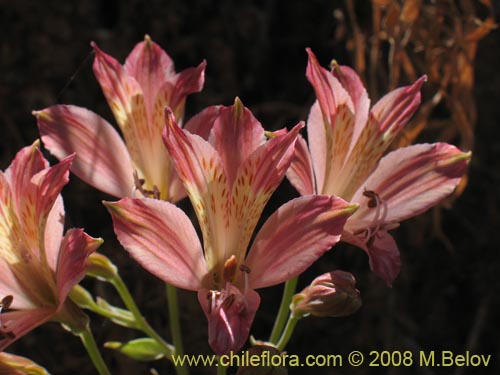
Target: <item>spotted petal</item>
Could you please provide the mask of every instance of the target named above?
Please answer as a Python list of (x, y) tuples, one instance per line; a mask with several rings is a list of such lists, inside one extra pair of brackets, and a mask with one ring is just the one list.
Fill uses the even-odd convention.
[(229, 225), (229, 221), (227, 204), (228, 200), (228, 185), (221, 159), (214, 148), (206, 141), (200, 137), (183, 130), (178, 127), (171, 111), (167, 111), (167, 125), (163, 133), (163, 139), (171, 157), (175, 164), (178, 174), (182, 181), (194, 208), (203, 234), (205, 255), (209, 269), (219, 266), (218, 260), (223, 259), (227, 229)]
[(423, 76), (412, 85), (396, 89), (379, 100), (371, 110), (368, 121), (357, 139), (353, 140), (355, 143), (344, 165), (340, 174), (336, 176), (336, 193), (347, 199), (351, 199), (361, 183), (366, 179), (390, 144), (403, 128), (415, 112), (419, 106), (421, 97), (420, 90), (427, 77)]

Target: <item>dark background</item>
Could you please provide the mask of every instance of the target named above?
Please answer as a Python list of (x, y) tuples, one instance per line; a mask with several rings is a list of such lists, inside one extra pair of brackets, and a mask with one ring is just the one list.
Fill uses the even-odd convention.
[[(230, 105), (238, 95), (267, 129), (274, 130), (306, 119), (314, 94), (305, 77), (306, 47), (311, 47), (325, 67), (333, 57), (343, 64), (352, 64), (345, 45), (334, 38), (337, 28), (332, 12), (343, 4), (339, 1), (300, 0), (278, 1), (137, 1), (0, 1), (0, 169), (5, 169), (20, 148), (30, 144), (38, 137), (36, 122), (30, 111), (59, 103), (75, 104), (88, 108), (115, 122), (91, 70), (93, 57), (89, 43), (93, 40), (106, 52), (123, 62), (130, 50), (148, 34), (168, 52), (176, 64), (177, 71), (198, 64), (205, 58), (207, 63), (205, 90), (188, 98), (186, 118), (209, 105), (218, 104)], [(340, 268), (356, 274), (364, 305), (354, 316), (338, 319), (303, 319), (287, 349), (290, 354), (348, 353), (352, 350), (392, 350), (473, 352), (493, 356), (489, 369), (457, 368), (448, 369), (402, 368), (315, 368), (317, 374), (369, 374), (496, 373), (500, 372), (499, 319), (500, 315), (499, 282), (500, 269), (498, 251), (500, 180), (500, 72), (500, 35), (497, 29), (480, 41), (475, 64), (477, 115), (474, 151), (467, 188), (451, 209), (442, 211), (441, 225), (452, 246), (447, 246), (433, 234), (430, 214), (406, 222), (395, 233), (402, 252), (402, 273), (390, 289), (369, 272), (367, 257), (362, 251), (341, 244), (327, 254), (301, 277), (300, 286), (305, 286), (318, 274)], [(106, 240), (101, 250), (120, 266), (120, 271), (149, 322), (168, 339), (164, 285), (131, 261), (115, 240), (109, 216), (100, 202), (109, 197), (87, 186), (74, 177), (64, 191), (68, 227), (84, 227), (89, 234)], [(78, 339), (52, 323), (37, 329), (10, 347), (8, 351), (30, 357), (55, 374), (91, 374), (95, 371)], [(182, 325), (185, 335), (185, 348), (188, 353), (210, 353), (206, 336), (206, 323), (194, 293), (181, 292)], [(104, 348), (103, 354), (113, 374), (147, 374), (152, 367), (162, 374), (172, 374), (173, 370), (167, 361), (140, 364)], [(256, 338), (265, 339), (270, 332), (281, 294), (281, 286), (261, 291), (262, 303), (252, 331)], [(125, 340), (138, 337), (136, 332), (124, 329), (91, 314), (93, 334), (100, 345), (109, 340)], [(89, 290), (115, 304), (120, 304), (112, 288), (87, 279), (84, 284)], [(266, 214), (297, 194), (285, 180), (266, 210)], [(196, 368), (192, 373), (213, 373), (215, 369)], [(290, 374), (306, 373), (291, 369)]]

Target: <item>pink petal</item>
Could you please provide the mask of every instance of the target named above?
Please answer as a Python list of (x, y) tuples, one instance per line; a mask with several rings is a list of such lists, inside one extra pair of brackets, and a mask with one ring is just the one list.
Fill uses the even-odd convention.
[(178, 127), (171, 111), (167, 111), (167, 125), (163, 133), (163, 139), (195, 210), (203, 233), (205, 254), (209, 269), (216, 267), (219, 259), (224, 259), (226, 235), (229, 224), (228, 209), (228, 186), (221, 159), (214, 148), (206, 141), (200, 137), (183, 130)]
[[(291, 162), (294, 152), (296, 138), (303, 125), (301, 122), (290, 131), (276, 136), (263, 144), (256, 150), (239, 166), (234, 184), (231, 193), (231, 215), (230, 222), (231, 228), (226, 234), (226, 249), (236, 256), (238, 261), (242, 262), (247, 251), (249, 242), (264, 208), (272, 194), (281, 182)], [(225, 254), (226, 259), (230, 254)]]
[(63, 235), (65, 215), (62, 197), (63, 196), (59, 195), (48, 215), (44, 236), (45, 240), (45, 250), (47, 261), (51, 270), (56, 270), (60, 247)]
[(314, 104), (311, 110), (308, 121), (308, 135), (312, 159), (317, 181), (317, 192), (324, 194), (332, 194), (342, 195), (342, 191), (338, 187), (337, 177), (343, 166), (352, 144), (352, 137), (354, 130), (354, 105), (347, 91), (332, 74), (320, 66), (314, 54), (308, 48), (309, 59), (306, 76), (314, 87), (319, 104)]
[(260, 297), (255, 291), (249, 290), (243, 293), (230, 284), (227, 289), (222, 292), (228, 294), (227, 298), (219, 302), (219, 305), (212, 306), (211, 301), (208, 297), (213, 292), (206, 289), (203, 289), (198, 292), (198, 299), (208, 320), (208, 329), (209, 343), (211, 347), (216, 354), (228, 354), (232, 352), (236, 353), (242, 348), (248, 338), (251, 327), (257, 310), (260, 303)]
[(90, 236), (83, 232), (83, 229), (69, 229), (61, 242), (56, 271), (56, 281), (58, 292), (59, 304), (63, 304), (70, 290), (84, 278), (86, 271), (86, 262), (89, 255), (95, 251), (102, 244), (103, 240), (90, 237)]
[[(183, 128), (193, 134), (197, 134), (204, 139), (208, 140), (212, 128), (215, 121), (219, 114), (220, 106), (211, 106), (200, 112), (189, 120)], [(171, 202), (177, 202), (187, 195), (181, 180), (178, 175), (172, 162), (170, 164), (170, 183), (169, 196)]]
[(357, 139), (362, 129), (365, 125), (368, 119), (370, 103), (367, 92), (360, 78), (354, 70), (347, 66), (337, 66), (332, 69), (332, 73), (335, 78), (337, 78), (343, 87), (348, 93), (353, 102), (355, 118), (354, 123), (353, 139)]
[(375, 234), (372, 242), (368, 245), (358, 237), (346, 232), (342, 236), (342, 241), (350, 243), (361, 248), (366, 251), (369, 257), (370, 269), (390, 287), (400, 272), (401, 264), (400, 253), (396, 243), (392, 236), (385, 231), (380, 231)]
[(371, 225), (374, 219), (374, 208), (369, 208), (366, 203), (368, 199), (362, 195), (364, 190), (371, 190), (378, 194), (384, 209), (388, 211), (383, 218), (384, 223), (396, 223), (419, 214), (429, 209), (451, 193), (457, 185), (465, 172), (471, 153), (463, 153), (454, 146), (444, 143), (436, 143), (434, 144), (419, 144), (398, 149), (385, 156), (367, 180), (362, 185), (353, 198), (354, 202), (360, 203), (361, 207), (349, 221), (347, 227), (353, 231)]
[[(124, 67), (124, 71), (129, 75), (135, 78), (141, 87), (145, 97), (149, 112), (152, 113), (154, 101), (158, 92), (165, 82), (175, 83), (176, 75), (173, 62), (166, 52), (156, 43), (152, 41), (150, 37), (146, 35), (145, 40), (137, 44), (127, 58)], [(163, 107), (160, 111), (163, 112)]]
[(201, 91), (203, 87), (205, 79), (205, 75), (206, 61), (204, 60), (196, 67), (188, 68), (180, 72), (177, 77), (177, 81), (171, 98), (171, 106), (176, 116), (183, 116), (185, 99), (187, 95)]
[(152, 191), (155, 185), (165, 196), (166, 189), (164, 182), (158, 180), (163, 177), (159, 171), (164, 165), (157, 166), (160, 159), (156, 152), (163, 152), (159, 138), (161, 125), (152, 123), (149, 116), (142, 90), (135, 78), (127, 74), (124, 69), (116, 60), (99, 49), (96, 44), (92, 43), (96, 56), (93, 67), (96, 76), (101, 86), (110, 107), (122, 131), (133, 164), (138, 173), (139, 177), (145, 180), (144, 188)]
[(420, 104), (420, 90), (426, 78), (424, 75), (412, 85), (396, 89), (382, 98), (372, 109), (367, 124), (360, 133), (358, 138), (354, 140), (355, 143), (345, 164), (342, 169), (342, 173), (336, 176), (338, 189), (337, 193), (349, 201), (362, 182), (366, 179), (390, 144), (415, 112)]
[[(49, 163), (43, 156), (39, 149), (39, 141), (35, 141), (31, 146), (27, 146), (21, 149), (16, 155), (11, 164), (5, 172), (5, 176), (10, 185), (13, 192), (16, 192), (16, 197), (21, 197), (27, 195), (30, 189), (32, 177), (40, 171), (49, 167)], [(20, 203), (17, 199), (16, 204), (19, 208), (21, 205)]]
[(36, 196), (34, 196), (34, 206), (36, 207), (36, 211), (32, 215), (31, 221), (32, 220), (40, 223), (40, 233), (44, 233), (47, 219), (50, 212), (63, 187), (69, 182), (69, 168), (74, 158), (74, 154), (63, 159), (58, 163), (38, 173), (32, 178), (32, 182), (36, 187)]
[(126, 113), (130, 113), (130, 103), (132, 97), (143, 94), (141, 87), (134, 77), (130, 76), (127, 72), (116, 59), (100, 50), (96, 44), (92, 41), (91, 45), (94, 49), (95, 57), (93, 68), (95, 75), (99, 82), (106, 98), (121, 127), (124, 121), (120, 121)]
[(325, 252), (339, 241), (345, 222), (355, 209), (356, 205), (349, 205), (342, 199), (330, 196), (312, 195), (302, 197), (289, 201), (277, 210), (265, 223), (257, 235), (245, 263), (250, 269), (249, 284), (252, 289), (256, 289), (274, 285), (290, 279), (301, 273)]
[(225, 172), (228, 179), (230, 188), (232, 188), (234, 182), (239, 168), (259, 146), (265, 142), (264, 130), (258, 121), (246, 107), (245, 108), (237, 97), (234, 105), (229, 107), (221, 107), (219, 111), (219, 115), (213, 126), (211, 142), (222, 160)]
[(0, 352), (8, 346), (32, 330), (49, 320), (55, 311), (51, 308), (39, 308), (37, 309), (2, 312), (1, 319), (2, 326), (0, 330)]
[(103, 118), (92, 112), (80, 107), (65, 105), (58, 105), (34, 113), (37, 118), (42, 140), (51, 153), (60, 160), (73, 153), (77, 153), (70, 170), (83, 180), (98, 189), (116, 197), (123, 197), (131, 195), (134, 187), (133, 168), (127, 148), (116, 130)]
[(315, 184), (311, 158), (306, 142), (302, 136), (298, 135), (295, 145), (295, 150), (294, 157), (286, 174), (287, 177), (290, 182), (297, 190), (302, 195), (309, 195), (315, 193)]
[[(14, 296), (14, 299), (12, 303), (11, 308), (18, 309), (31, 309), (36, 307), (36, 304), (31, 299), (29, 294), (26, 293), (18, 278), (12, 271), (12, 265), (2, 258), (0, 258), (0, 299), (8, 295)], [(0, 319), (2, 319), (1, 317), (5, 312), (0, 315)]]
[(208, 140), (209, 136), (214, 124), (216, 119), (219, 117), (221, 109), (225, 107), (217, 105), (218, 106), (211, 106), (203, 110), (199, 113), (194, 116), (185, 124), (184, 129), (188, 131), (193, 134), (196, 134), (203, 138), (203, 139)]
[(112, 216), (115, 232), (121, 244), (145, 269), (166, 282), (181, 288), (191, 290), (200, 290), (208, 271), (204, 261), (202, 249), (195, 230), (187, 216), (179, 208), (168, 202), (146, 198), (142, 199), (125, 198), (116, 203), (104, 202)]

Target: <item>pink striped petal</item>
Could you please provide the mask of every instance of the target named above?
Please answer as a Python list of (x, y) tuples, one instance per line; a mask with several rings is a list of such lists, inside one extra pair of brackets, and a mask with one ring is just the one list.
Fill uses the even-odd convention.
[(211, 290), (203, 289), (198, 292), (198, 299), (207, 318), (208, 322), (208, 329), (209, 343), (214, 352), (219, 355), (224, 354), (235, 353), (239, 351), (245, 343), (248, 338), (251, 327), (257, 310), (260, 303), (260, 297), (255, 291), (249, 290), (243, 293), (232, 285), (228, 285), (227, 289), (221, 292), (223, 295), (220, 301), (212, 302), (212, 298), (217, 298)]
[[(196, 115), (189, 120), (183, 128), (193, 134), (197, 134), (204, 139), (208, 140), (212, 128), (215, 121), (219, 114), (220, 106), (213, 106), (207, 108)], [(170, 163), (170, 173), (169, 171), (170, 178), (169, 201), (176, 202), (180, 200), (186, 196), (186, 192), (184, 188), (183, 184), (176, 171), (173, 163)]]
[[(239, 166), (234, 184), (231, 193), (231, 214), (230, 223), (233, 229), (227, 233), (226, 248), (234, 254), (238, 261), (242, 262), (247, 251), (249, 242), (264, 208), (272, 194), (281, 182), (291, 162), (294, 152), (296, 138), (303, 124), (299, 123), (290, 131), (272, 138), (257, 149)], [(227, 259), (230, 254), (225, 254)]]
[[(49, 168), (49, 163), (43, 156), (39, 149), (40, 141), (35, 141), (32, 145), (23, 148), (18, 152), (10, 165), (5, 172), (5, 176), (10, 186), (16, 197), (22, 197), (27, 195), (31, 188), (31, 180), (33, 176), (44, 169)], [(16, 198), (16, 206), (20, 209), (23, 199), (21, 198)]]
[(134, 188), (133, 169), (129, 154), (125, 145), (116, 130), (103, 118), (92, 112), (80, 107), (65, 105), (58, 105), (34, 113), (37, 118), (42, 140), (51, 153), (61, 160), (72, 153), (76, 153), (75, 160), (71, 167), (71, 171), (93, 187), (119, 198), (131, 195)]
[(423, 76), (412, 85), (400, 88), (393, 91), (382, 98), (372, 109), (367, 123), (356, 140), (349, 156), (342, 170), (341, 174), (336, 176), (338, 189), (337, 193), (349, 201), (362, 182), (371, 173), (377, 162), (397, 135), (406, 124), (419, 106), (421, 97), (420, 90), (427, 77)]
[(372, 272), (383, 280), (390, 287), (400, 272), (401, 266), (400, 252), (394, 239), (390, 234), (385, 231), (380, 231), (376, 233), (372, 240), (368, 244), (359, 237), (345, 231), (342, 236), (342, 241), (346, 242), (361, 248), (366, 251), (369, 257), (369, 262)]
[(3, 351), (8, 346), (32, 330), (49, 320), (52, 315), (55, 312), (53, 308), (39, 308), (37, 309), (2, 312), (1, 319), (2, 326), (0, 329), (0, 351)]
[(295, 150), (294, 157), (286, 174), (287, 177), (290, 182), (301, 195), (309, 195), (315, 193), (315, 183), (311, 157), (306, 143), (304, 139), (301, 135), (298, 135), (295, 145)]
[(203, 233), (205, 255), (209, 269), (224, 266), (218, 263), (220, 259), (224, 259), (226, 236), (230, 224), (227, 205), (229, 193), (227, 181), (222, 162), (215, 149), (206, 141), (199, 136), (180, 129), (177, 125), (171, 111), (167, 111), (167, 124), (163, 133), (163, 139), (194, 208)]
[[(0, 299), (8, 295), (15, 296), (11, 306), (14, 309), (32, 309), (36, 307), (36, 305), (29, 295), (26, 292), (18, 277), (13, 273), (12, 266), (5, 258), (5, 253), (4, 256), (0, 257)], [(2, 253), (6, 250), (2, 248)], [(0, 320), (2, 315), (4, 313), (0, 314)]]
[(210, 138), (210, 142), (217, 151), (222, 161), (227, 178), (231, 189), (235, 181), (239, 168), (259, 146), (265, 142), (264, 130), (260, 123), (246, 107), (244, 107), (240, 100), (236, 98), (234, 105), (229, 107), (221, 107), (219, 111), (219, 115), (215, 121), (212, 132), (212, 138)]
[(188, 131), (193, 134), (196, 134), (203, 138), (203, 139), (208, 140), (215, 121), (219, 116), (220, 112), (223, 107), (219, 105), (215, 106), (211, 106), (203, 110), (199, 113), (194, 116), (185, 124), (184, 129)]
[(200, 92), (203, 87), (205, 79), (205, 75), (206, 61), (204, 60), (196, 67), (188, 68), (180, 72), (177, 76), (177, 80), (171, 97), (171, 101), (170, 105), (177, 117), (180, 118), (184, 116), (184, 105), (186, 96), (192, 93)]
[[(154, 100), (161, 87), (167, 82), (175, 83), (176, 75), (173, 61), (164, 50), (147, 35), (144, 41), (137, 44), (127, 58), (124, 67), (124, 71), (129, 75), (135, 78), (141, 87), (146, 101), (146, 105), (150, 114), (153, 110)], [(162, 107), (161, 112), (164, 112)]]
[(180, 288), (191, 290), (200, 290), (208, 271), (203, 257), (203, 252), (195, 230), (187, 216), (179, 208), (168, 202), (146, 198), (142, 199), (125, 198), (116, 203), (104, 202), (112, 216), (115, 232), (121, 244), (142, 267), (164, 281)]
[(365, 125), (368, 119), (370, 103), (367, 92), (360, 78), (354, 70), (347, 66), (334, 66), (332, 73), (338, 80), (346, 91), (347, 91), (354, 105), (354, 113), (355, 117), (354, 124), (354, 128), (352, 138), (357, 139), (362, 129)]
[(60, 247), (63, 235), (65, 215), (62, 197), (63, 196), (59, 195), (49, 213), (46, 224), (44, 236), (45, 244), (45, 253), (48, 264), (51, 270), (56, 270), (57, 266), (57, 260), (59, 255)]
[(338, 189), (337, 177), (345, 162), (352, 144), (352, 137), (354, 129), (354, 105), (349, 94), (337, 79), (329, 72), (320, 66), (314, 54), (308, 48), (309, 60), (306, 75), (315, 90), (318, 101), (311, 109), (308, 121), (308, 136), (313, 164), (316, 172), (318, 193), (342, 195), (342, 191)]
[(250, 288), (255, 289), (271, 286), (286, 281), (300, 274), (323, 254), (339, 241), (346, 220), (356, 209), (357, 205), (349, 205), (342, 199), (330, 196), (312, 195), (298, 198), (288, 202), (277, 210), (265, 223), (257, 235), (248, 255), (245, 265), (250, 268), (249, 281)]
[(69, 229), (66, 233), (61, 243), (56, 272), (55, 271), (59, 303), (62, 304), (65, 300), (70, 290), (84, 278), (86, 270), (86, 262), (89, 255), (95, 251), (103, 243), (102, 239), (93, 238), (83, 232), (83, 229)]
[(444, 143), (436, 143), (434, 144), (419, 144), (398, 149), (383, 157), (378, 166), (353, 197), (354, 202), (360, 203), (361, 207), (349, 221), (347, 227), (353, 231), (370, 226), (373, 222), (375, 210), (366, 204), (367, 198), (363, 196), (364, 189), (373, 191), (378, 194), (383, 206), (387, 212), (383, 218), (383, 223), (396, 223), (417, 215), (429, 209), (451, 193), (457, 185), (465, 172), (471, 153), (463, 153), (454, 146)]

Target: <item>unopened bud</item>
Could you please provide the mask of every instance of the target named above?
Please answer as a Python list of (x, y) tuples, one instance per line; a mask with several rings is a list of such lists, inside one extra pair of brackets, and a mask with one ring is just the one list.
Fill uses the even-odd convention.
[(355, 287), (355, 279), (353, 275), (347, 272), (341, 271), (332, 271), (332, 272), (324, 274), (314, 279), (310, 286), (306, 287), (301, 293), (297, 294), (293, 297), (290, 309), (295, 317), (300, 318), (309, 315), (320, 317), (341, 317), (350, 315), (357, 311), (361, 305), (360, 293)]

